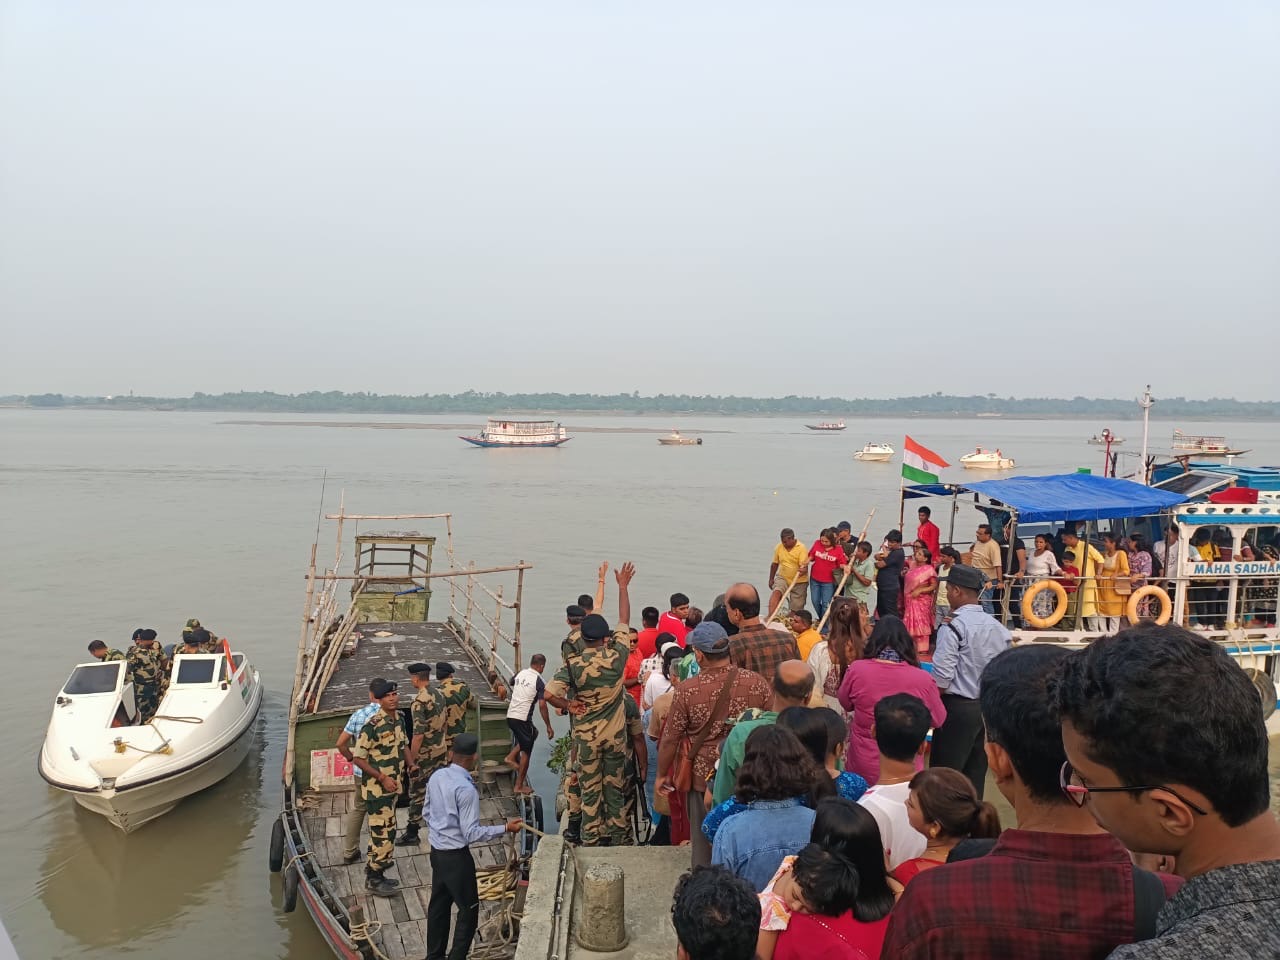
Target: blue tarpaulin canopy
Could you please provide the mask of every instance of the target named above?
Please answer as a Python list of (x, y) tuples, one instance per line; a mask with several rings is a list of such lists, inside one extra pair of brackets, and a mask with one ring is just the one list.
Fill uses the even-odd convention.
[(1127, 518), (1151, 515), (1185, 502), (1187, 496), (1145, 486), (1130, 480), (1106, 478), (1084, 473), (1035, 477), (1018, 477), (961, 484), (935, 484), (908, 486), (903, 489), (904, 497), (941, 496), (972, 492), (1006, 505), (1016, 511), (1019, 522), (1028, 523), (1035, 522)]

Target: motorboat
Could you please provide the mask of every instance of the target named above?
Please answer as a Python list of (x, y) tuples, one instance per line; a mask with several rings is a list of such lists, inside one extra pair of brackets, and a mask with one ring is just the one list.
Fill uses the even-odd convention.
[(822, 422), (818, 424), (806, 424), (807, 429), (823, 432), (836, 432), (846, 430), (846, 424), (842, 419), (834, 422)]
[(973, 452), (960, 457), (959, 462), (966, 469), (978, 469), (997, 470), (1010, 469), (1015, 466), (1015, 461), (1011, 458), (1004, 456), (999, 448), (994, 451), (979, 447)]
[(168, 812), (184, 798), (222, 781), (243, 761), (250, 748), (263, 695), (260, 677), (242, 652), (215, 654), (177, 654), (170, 683), (153, 719), (140, 724), (133, 682), (123, 661), (79, 663), (56, 696), (39, 763), (39, 773), (52, 787), (70, 794), (83, 807), (102, 816), (127, 833)]
[(894, 456), (895, 450), (890, 444), (881, 442), (867, 442), (862, 449), (854, 453), (854, 459), (862, 461), (875, 462), (887, 462)]
[(686, 437), (681, 435), (678, 430), (673, 430), (670, 435), (658, 438), (659, 445), (681, 446), (702, 445), (703, 441), (701, 437)]
[(1175, 428), (1172, 439), (1172, 450), (1175, 456), (1228, 457), (1241, 456), (1251, 451), (1245, 449), (1233, 449), (1224, 436), (1189, 435)]
[(1116, 436), (1108, 429), (1104, 429), (1100, 435), (1095, 434), (1086, 441), (1091, 445), (1114, 446), (1125, 443), (1124, 439)]

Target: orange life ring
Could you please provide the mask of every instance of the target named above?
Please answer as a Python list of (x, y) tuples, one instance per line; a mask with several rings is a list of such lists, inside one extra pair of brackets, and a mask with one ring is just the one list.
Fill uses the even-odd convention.
[[(1023, 620), (1032, 627), (1038, 629), (1048, 629), (1059, 623), (1066, 614), (1068, 607), (1068, 595), (1062, 584), (1055, 580), (1047, 579), (1035, 583), (1024, 591), (1021, 601), (1021, 612)], [(1055, 607), (1048, 617), (1041, 618), (1035, 614), (1033, 605), (1036, 597), (1047, 589), (1055, 594)]]
[(1139, 611), (1142, 600), (1149, 597), (1157, 598), (1160, 607), (1160, 611), (1154, 622), (1158, 625), (1165, 625), (1170, 621), (1172, 614), (1172, 603), (1168, 594), (1163, 588), (1153, 585), (1148, 585), (1135, 590), (1130, 594), (1126, 610), (1127, 616), (1131, 623), (1137, 623), (1140, 619)]

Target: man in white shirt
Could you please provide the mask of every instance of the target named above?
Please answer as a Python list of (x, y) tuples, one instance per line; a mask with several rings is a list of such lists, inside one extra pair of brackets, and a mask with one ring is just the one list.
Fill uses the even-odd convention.
[(875, 706), (873, 731), (880, 753), (880, 773), (878, 782), (857, 801), (870, 812), (878, 824), (890, 871), (905, 861), (922, 856), (927, 844), (926, 838), (909, 824), (906, 805), (910, 782), (917, 771), (916, 760), (922, 753), (932, 721), (929, 709), (919, 698), (906, 694), (894, 694), (880, 700)]
[(1152, 553), (1160, 565), (1162, 575), (1165, 580), (1165, 588), (1172, 600), (1176, 586), (1174, 579), (1178, 574), (1177, 568), (1180, 556), (1180, 545), (1178, 537), (1178, 528), (1176, 524), (1170, 523), (1166, 529), (1164, 539), (1153, 546)]
[(549, 739), (554, 739), (554, 733), (544, 695), (545, 684), (541, 675), (546, 667), (546, 656), (536, 653), (530, 660), (530, 666), (521, 671), (513, 678), (507, 716), (507, 721), (513, 737), (513, 748), (504, 760), (517, 774), (513, 791), (518, 794), (529, 794), (533, 792), (527, 781), (528, 769), (534, 744), (537, 737), (537, 730), (532, 722), (535, 705), (540, 709), (541, 717)]

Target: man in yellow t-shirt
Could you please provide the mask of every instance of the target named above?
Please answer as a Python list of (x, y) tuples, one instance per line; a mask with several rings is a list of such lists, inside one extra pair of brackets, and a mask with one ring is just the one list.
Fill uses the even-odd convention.
[(788, 625), (793, 634), (795, 634), (801, 660), (807, 661), (812, 648), (824, 638), (815, 627), (812, 614), (808, 610), (803, 609), (792, 612), (788, 620)]
[[(769, 605), (770, 614), (778, 607), (785, 592), (789, 589), (788, 600), (788, 613), (804, 609), (807, 597), (808, 575), (808, 548), (796, 539), (794, 532), (791, 528), (784, 528), (780, 533), (780, 543), (775, 549), (768, 577), (772, 592)], [(795, 583), (789, 587), (794, 576)]]

